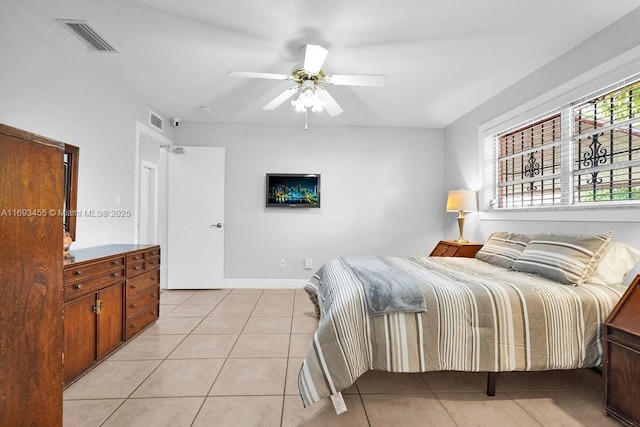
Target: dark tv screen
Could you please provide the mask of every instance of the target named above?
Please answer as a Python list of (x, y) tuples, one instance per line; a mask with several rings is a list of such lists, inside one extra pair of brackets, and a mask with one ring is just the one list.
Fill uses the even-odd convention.
[(266, 207), (291, 207), (295, 208), (299, 207), (316, 208), (320, 208), (320, 174), (276, 174), (268, 173), (266, 177)]

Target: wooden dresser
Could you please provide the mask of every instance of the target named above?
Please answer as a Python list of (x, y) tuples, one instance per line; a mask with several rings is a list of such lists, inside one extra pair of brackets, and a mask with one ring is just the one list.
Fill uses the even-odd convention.
[(157, 320), (159, 315), (160, 247), (152, 245), (107, 245), (72, 251), (64, 263), (64, 383), (68, 385), (113, 352), (123, 343)]
[(612, 416), (626, 425), (640, 426), (640, 274), (630, 285), (625, 293), (606, 320), (604, 328), (604, 358), (603, 363), (604, 393), (603, 412)]
[(459, 243), (455, 241), (442, 240), (438, 243), (429, 256), (436, 257), (466, 257), (473, 258), (478, 251), (482, 248), (483, 244), (479, 243)]

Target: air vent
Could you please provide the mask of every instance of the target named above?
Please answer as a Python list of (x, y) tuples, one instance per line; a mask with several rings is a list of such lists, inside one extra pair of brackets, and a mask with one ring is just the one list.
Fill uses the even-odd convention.
[(149, 125), (153, 128), (163, 133), (164, 119), (152, 111), (149, 111)]
[(94, 29), (85, 21), (81, 20), (56, 19), (57, 22), (62, 25), (86, 43), (92, 50), (102, 52), (118, 52), (118, 50), (109, 43)]

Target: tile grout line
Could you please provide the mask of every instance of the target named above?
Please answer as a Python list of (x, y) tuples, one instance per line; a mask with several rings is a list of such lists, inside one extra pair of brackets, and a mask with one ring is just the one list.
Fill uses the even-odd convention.
[[(103, 426), (129, 399), (133, 399), (132, 396), (140, 387), (145, 381), (149, 379), (151, 375), (157, 371), (158, 369), (169, 357), (186, 339), (206, 318), (226, 297), (230, 293), (227, 293), (220, 302), (217, 303), (193, 328), (189, 333), (185, 335), (167, 355), (162, 359), (150, 359), (153, 360), (160, 360), (160, 363), (142, 380), (116, 408), (101, 422), (100, 426)], [(195, 290), (192, 295), (174, 307), (170, 312), (183, 305), (191, 298), (197, 294)], [(142, 336), (142, 333), (133, 339), (138, 338)], [(183, 335), (181, 334), (165, 334), (168, 335)], [(202, 405), (206, 399), (206, 395), (203, 401)], [(123, 346), (119, 351), (126, 347)], [(145, 362), (147, 359), (143, 359)], [(107, 360), (109, 360), (110, 356)]]
[[(129, 394), (128, 396), (124, 398), (122, 402), (101, 422), (100, 426), (102, 426), (124, 405), (139, 388), (162, 364), (169, 356), (186, 338), (190, 334), (186, 334), (182, 340), (177, 344), (174, 349), (165, 356), (165, 358), (161, 359), (157, 366), (143, 379), (140, 382)], [(171, 311), (176, 308), (180, 306), (195, 294), (195, 292), (191, 296), (186, 299), (181, 303), (176, 305)], [(126, 343), (125, 346), (121, 347), (114, 355), (126, 347)], [(134, 340), (142, 336), (142, 333), (134, 338)], [(108, 361), (112, 355), (105, 361)], [(160, 318), (156, 319), (159, 320)]]
[(287, 383), (289, 372), (289, 368), (291, 349), (291, 343), (293, 327), (293, 320), (295, 307), (296, 297), (295, 292), (294, 295), (292, 307), (291, 319), (289, 329), (289, 336), (285, 369), (285, 374), (283, 387), (282, 394), (282, 401), (280, 419), (280, 426), (282, 427), (284, 420), (284, 416), (286, 396), (286, 391)]
[[(236, 339), (231, 347), (229, 351), (213, 380), (209, 389), (205, 395), (203, 400), (200, 406), (196, 412), (194, 417), (190, 424), (190, 427), (194, 425), (204, 406), (208, 399), (217, 380), (228, 360), (231, 353), (248, 322), (249, 318), (255, 309), (256, 302), (253, 307), (251, 312), (245, 321)], [(229, 291), (224, 297), (216, 306), (216, 308), (220, 304), (225, 300), (227, 296), (232, 294), (232, 291)], [(215, 310), (215, 307), (207, 315), (203, 317), (203, 322), (209, 314)], [(263, 293), (262, 291), (259, 296), (258, 302)], [(196, 326), (188, 336), (198, 327)]]

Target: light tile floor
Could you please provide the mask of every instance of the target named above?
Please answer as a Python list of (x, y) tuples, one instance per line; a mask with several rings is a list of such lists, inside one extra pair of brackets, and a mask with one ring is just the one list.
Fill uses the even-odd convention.
[(297, 390), (297, 375), (317, 324), (312, 306), (304, 291), (291, 289), (273, 290), (236, 289), (232, 290), (166, 291), (161, 293), (160, 320), (64, 391), (64, 426), (155, 426), (361, 426), (596, 426), (619, 425), (601, 413), (602, 377), (590, 370), (498, 374), (496, 397), (485, 396), (486, 374), (443, 372), (416, 374), (395, 374), (369, 371), (343, 394), (349, 411), (338, 416), (328, 399), (303, 409)]

